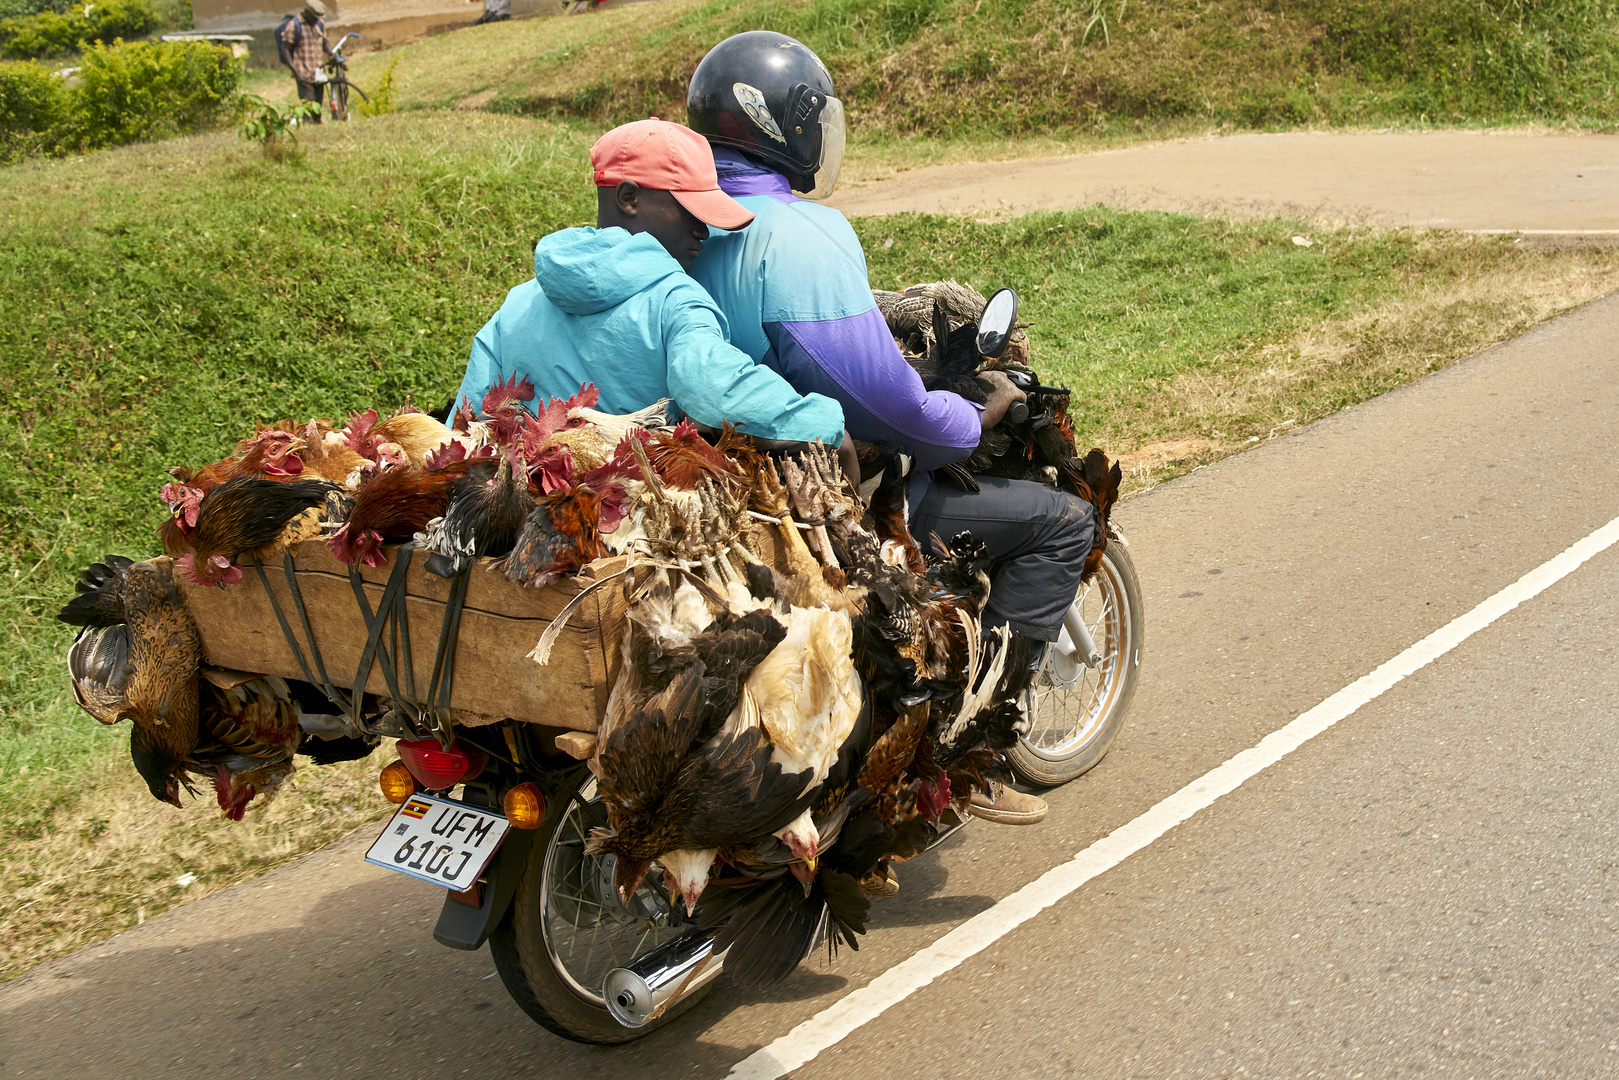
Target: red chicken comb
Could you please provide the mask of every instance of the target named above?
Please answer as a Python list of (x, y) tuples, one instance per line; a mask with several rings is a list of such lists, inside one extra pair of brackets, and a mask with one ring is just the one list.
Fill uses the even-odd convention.
[(470, 430), (470, 426), (475, 420), (475, 411), (469, 397), (463, 395), (455, 410), (451, 425), (452, 430), (464, 433)]
[(175, 559), (175, 569), (187, 580), (205, 587), (224, 586), (234, 584), (242, 580), (244, 573), (243, 569), (222, 555), (214, 554), (199, 565), (195, 553), (186, 553)]
[(483, 446), (470, 454), (461, 440), (451, 439), (437, 449), (429, 453), (424, 460), (423, 469), (428, 472), (442, 471), (452, 465), (465, 460), (496, 456), (496, 449), (492, 446)]
[(525, 376), (519, 376), (514, 374), (509, 381), (497, 381), (485, 395), (482, 404), (482, 411), (491, 416), (499, 416), (521, 403), (532, 401), (535, 396), (535, 390), (531, 381)]
[(379, 413), (373, 408), (365, 411), (351, 414), (342, 433), (350, 449), (364, 456), (375, 459), (375, 445), (379, 440), (371, 434), (379, 419)]
[(258, 793), (253, 783), (244, 783), (239, 787), (235, 787), (230, 773), (225, 765), (219, 765), (214, 780), (214, 786), (216, 797), (224, 818), (233, 821), (243, 821), (246, 807)]

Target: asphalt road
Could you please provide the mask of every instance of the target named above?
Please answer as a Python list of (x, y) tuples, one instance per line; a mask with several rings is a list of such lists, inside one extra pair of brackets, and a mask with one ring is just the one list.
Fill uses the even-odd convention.
[[(0, 1074), (8, 1077), (555, 1076), (716, 1076), (1562, 551), (1619, 513), (1619, 296), (1613, 296), (1403, 389), (1129, 500), (1118, 512), (1145, 584), (1148, 653), (1134, 711), (1112, 754), (1085, 778), (1051, 794), (1052, 816), (1038, 828), (1015, 830), (978, 823), (901, 871), (902, 894), (878, 905), (862, 950), (812, 964), (763, 998), (742, 996), (725, 983), (672, 1027), (612, 1051), (563, 1043), (535, 1026), (506, 999), (487, 954), (445, 951), (429, 937), (441, 894), (360, 862), (369, 832), (41, 968), (0, 991)], [(1173, 831), (859, 1029), (794, 1074), (802, 1077), (1251, 1076), (1607, 1076), (1619, 1074), (1619, 956), (1615, 950), (1615, 629), (1619, 624), (1619, 547), (1599, 556)]]
[(1303, 216), (1400, 226), (1417, 226), (1619, 238), (1619, 138), (1609, 135), (1442, 131), (1430, 132), (1249, 134), (1158, 143), (1072, 157), (931, 166), (905, 171), (891, 179), (842, 188), (830, 202), (851, 216), (913, 211), (998, 216), (1097, 204), (1244, 217)]

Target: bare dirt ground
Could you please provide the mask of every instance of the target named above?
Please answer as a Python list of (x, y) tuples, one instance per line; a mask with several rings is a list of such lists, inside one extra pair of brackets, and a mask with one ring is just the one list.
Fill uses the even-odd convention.
[(1295, 216), (1391, 226), (1412, 226), (1619, 239), (1619, 136), (1558, 133), (1445, 131), (1407, 132), (1251, 134), (1153, 144), (1071, 157), (929, 166), (840, 191), (831, 203), (848, 215), (880, 215), (912, 211), (998, 217), (1098, 204), (1241, 217)]

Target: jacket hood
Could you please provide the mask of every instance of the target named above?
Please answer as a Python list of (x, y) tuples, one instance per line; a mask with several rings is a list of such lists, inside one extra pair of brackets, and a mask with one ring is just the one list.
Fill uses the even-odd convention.
[(680, 265), (650, 233), (632, 234), (621, 228), (576, 227), (550, 234), (542, 239), (535, 249), (535, 276), (544, 295), (563, 312), (573, 315), (590, 315), (612, 308), (670, 275), (684, 273)]

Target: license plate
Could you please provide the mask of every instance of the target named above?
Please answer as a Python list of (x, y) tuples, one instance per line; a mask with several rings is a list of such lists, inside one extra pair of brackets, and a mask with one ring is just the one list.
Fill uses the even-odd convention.
[(404, 802), (367, 852), (364, 860), (456, 891), (468, 890), (491, 860), (510, 824), (503, 815), (435, 796), (417, 794)]

